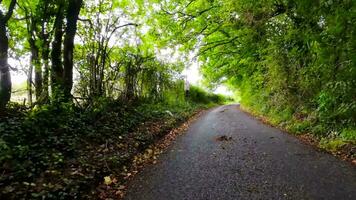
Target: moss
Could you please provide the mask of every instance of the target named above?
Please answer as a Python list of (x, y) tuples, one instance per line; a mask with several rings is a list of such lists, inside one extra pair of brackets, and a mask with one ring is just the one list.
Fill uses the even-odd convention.
[(320, 140), (319, 145), (320, 148), (330, 151), (335, 152), (341, 149), (342, 149), (343, 146), (347, 144), (347, 142), (340, 138), (334, 139), (328, 139), (324, 138)]

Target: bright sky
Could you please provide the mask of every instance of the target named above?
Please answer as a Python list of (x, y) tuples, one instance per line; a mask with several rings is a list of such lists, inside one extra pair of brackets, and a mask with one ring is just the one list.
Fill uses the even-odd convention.
[[(200, 72), (199, 71), (199, 65), (197, 62), (193, 62), (193, 63), (190, 67), (185, 69), (182, 73), (182, 74), (186, 76), (188, 81), (192, 84), (195, 85), (200, 85), (200, 81), (202, 80), (202, 76)], [(221, 85), (215, 89), (214, 92), (214, 93), (218, 94), (222, 94), (232, 96), (233, 94), (232, 92), (228, 90), (226, 86)]]
[(22, 83), (26, 81), (27, 79), (27, 75), (21, 70), (21, 66), (22, 66), (20, 62), (9, 57), (8, 62), (10, 65), (12, 67), (18, 70), (17, 71), (13, 71), (9, 72), (11, 73), (12, 84), (14, 85), (17, 85)]
[[(186, 65), (184, 71), (183, 69), (182, 75), (186, 76), (189, 83), (196, 85), (201, 86), (200, 80), (201, 81), (202, 80), (202, 76), (199, 70), (201, 64), (198, 60), (194, 58), (197, 53), (198, 52), (191, 52), (189, 55), (187, 60), (185, 64)], [(159, 51), (155, 51), (158, 58), (167, 62), (177, 62), (181, 60), (184, 60), (184, 55), (183, 55), (178, 51), (179, 47), (178, 45), (175, 50), (173, 49), (164, 49)], [(214, 91), (214, 93), (228, 95), (232, 96), (233, 94), (232, 92), (228, 90), (225, 86), (221, 85)]]

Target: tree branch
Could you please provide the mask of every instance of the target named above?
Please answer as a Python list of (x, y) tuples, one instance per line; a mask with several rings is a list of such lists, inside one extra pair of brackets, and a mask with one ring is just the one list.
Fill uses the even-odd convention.
[(135, 23), (126, 23), (128, 24), (121, 25), (116, 27), (112, 30), (110, 35), (109, 36), (110, 39), (114, 33), (119, 29), (127, 26), (133, 26), (137, 27), (139, 25)]
[(4, 17), (5, 24), (8, 20), (9, 20), (12, 15), (14, 9), (16, 5), (16, 0), (12, 0), (11, 2), (7, 13)]
[[(196, 57), (200, 56), (201, 55), (210, 50), (223, 45), (228, 44), (232, 42), (239, 37), (235, 37), (233, 38), (232, 38), (228, 40), (222, 40), (209, 43), (205, 45), (202, 46), (206, 46), (206, 48), (201, 50), (201, 52), (200, 50)], [(210, 46), (211, 45), (213, 46)]]
[(88, 22), (89, 23), (92, 28), (93, 26), (93, 24), (91, 20), (89, 19), (83, 19), (79, 17), (78, 16), (78, 20), (84, 22)]

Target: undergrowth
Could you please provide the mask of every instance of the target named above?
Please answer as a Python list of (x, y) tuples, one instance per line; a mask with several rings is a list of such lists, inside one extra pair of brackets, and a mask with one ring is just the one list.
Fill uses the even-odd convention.
[(197, 110), (208, 106), (203, 104), (193, 103), (184, 103), (176, 104), (139, 102), (130, 104), (109, 100), (102, 100), (90, 108), (84, 109), (77, 107), (72, 104), (61, 103), (42, 106), (29, 111), (18, 105), (12, 105), (8, 115), (2, 117), (0, 123), (0, 164), (1, 168), (0, 185), (0, 199), (74, 199), (78, 198), (85, 199), (96, 199), (96, 186), (109, 174), (121, 173), (129, 163), (133, 156), (161, 137), (171, 129), (184, 121)]

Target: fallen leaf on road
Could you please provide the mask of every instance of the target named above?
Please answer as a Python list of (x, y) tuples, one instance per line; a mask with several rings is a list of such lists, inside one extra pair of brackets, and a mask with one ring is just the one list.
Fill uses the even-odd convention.
[(104, 182), (106, 185), (110, 185), (112, 182), (111, 178), (109, 177), (111, 176), (107, 176), (105, 177), (104, 178)]
[(221, 135), (223, 136), (219, 136), (215, 139), (218, 141), (231, 141), (232, 139), (232, 138), (230, 135), (229, 137), (225, 135)]

